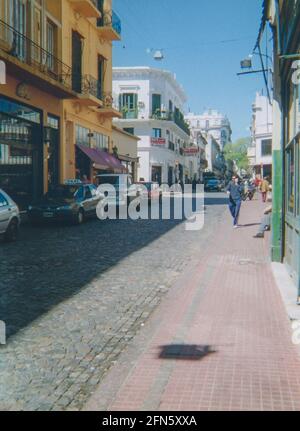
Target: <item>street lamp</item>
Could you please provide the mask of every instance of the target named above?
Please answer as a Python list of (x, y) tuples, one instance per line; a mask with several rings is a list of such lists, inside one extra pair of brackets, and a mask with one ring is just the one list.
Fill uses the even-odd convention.
[(241, 69), (251, 69), (252, 67), (252, 60), (251, 58), (247, 58), (243, 60), (242, 60), (240, 64), (241, 64)]

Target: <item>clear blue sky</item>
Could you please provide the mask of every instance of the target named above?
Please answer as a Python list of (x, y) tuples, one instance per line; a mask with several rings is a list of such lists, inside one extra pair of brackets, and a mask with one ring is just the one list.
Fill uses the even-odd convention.
[[(114, 42), (113, 66), (150, 66), (166, 69), (176, 73), (177, 79), (184, 87), (188, 97), (187, 110), (200, 113), (206, 108), (218, 109), (229, 117), (233, 131), (233, 139), (249, 135), (248, 127), (251, 119), (251, 108), (256, 92), (264, 88), (262, 74), (237, 77), (236, 73), (240, 71), (240, 61), (252, 52), (257, 37), (262, 15), (262, 0), (113, 0), (114, 9), (122, 19), (122, 42)], [(164, 48), (165, 59), (160, 62), (154, 61), (151, 54), (147, 53), (148, 48)], [(259, 68), (258, 56), (254, 64)]]

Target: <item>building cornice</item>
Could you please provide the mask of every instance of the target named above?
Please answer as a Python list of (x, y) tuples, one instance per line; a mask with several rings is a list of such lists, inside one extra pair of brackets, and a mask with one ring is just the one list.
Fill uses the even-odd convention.
[(136, 79), (141, 78), (145, 79), (145, 77), (149, 79), (159, 77), (165, 79), (173, 87), (184, 103), (188, 102), (187, 101), (187, 96), (183, 87), (177, 82), (175, 75), (170, 72), (166, 70), (147, 67), (140, 66), (142, 67), (113, 67), (113, 80), (115, 81), (119, 80), (123, 78), (127, 78)]
[(190, 140), (192, 136), (190, 136), (183, 131), (176, 123), (172, 121), (154, 119), (150, 119), (144, 118), (146, 119), (122, 119), (114, 120), (115, 125), (121, 125), (123, 126), (127, 124), (138, 125), (142, 125), (143, 123), (149, 127), (156, 125), (163, 129), (167, 128), (173, 131), (175, 130), (178, 135), (184, 136), (185, 137), (181, 139), (185, 139)]

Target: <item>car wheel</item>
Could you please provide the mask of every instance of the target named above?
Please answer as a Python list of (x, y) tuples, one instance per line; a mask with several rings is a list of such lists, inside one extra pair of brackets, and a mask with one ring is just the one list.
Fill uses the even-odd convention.
[(76, 223), (77, 225), (81, 225), (84, 221), (84, 213), (82, 209), (80, 209), (77, 214), (76, 217)]
[(18, 221), (14, 219), (10, 222), (10, 223), (5, 233), (4, 239), (8, 242), (13, 242), (17, 240), (18, 236), (19, 228)]

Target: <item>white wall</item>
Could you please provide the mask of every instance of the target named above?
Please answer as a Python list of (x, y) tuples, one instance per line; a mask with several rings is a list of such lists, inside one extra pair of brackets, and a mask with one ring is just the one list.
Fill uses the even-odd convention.
[(194, 131), (205, 131), (214, 137), (221, 147), (222, 149), (226, 143), (231, 141), (231, 136), (232, 132), (230, 123), (227, 117), (215, 110), (209, 110), (201, 114), (188, 113), (185, 117), (191, 126)]
[[(169, 107), (169, 100), (171, 100), (174, 108), (178, 108), (183, 112), (186, 97), (182, 88), (176, 81), (174, 77), (171, 73), (145, 67), (139, 68), (114, 68), (113, 75), (113, 97), (118, 102), (120, 93), (134, 93), (138, 95), (138, 105), (139, 107), (137, 119), (121, 119), (113, 121), (118, 128), (134, 128), (134, 134), (140, 138), (138, 145), (138, 156), (140, 160), (138, 171), (138, 178), (143, 178), (147, 181), (151, 181), (151, 166), (162, 166), (162, 182), (168, 182), (168, 166), (173, 167), (174, 174), (177, 172), (176, 167), (179, 163), (184, 166), (186, 157), (182, 156), (179, 151), (184, 145), (189, 147), (191, 139), (181, 128), (172, 121), (161, 120), (151, 118), (152, 114), (152, 94), (161, 94), (161, 108), (168, 111)], [(161, 129), (162, 133), (161, 137), (166, 140), (165, 145), (155, 146), (151, 144), (152, 129), (157, 128)], [(169, 140), (175, 144), (175, 151), (169, 149)]]
[(252, 107), (253, 111), (252, 124), (252, 131), (253, 147), (255, 147), (255, 165), (268, 165), (272, 164), (272, 153), (268, 156), (262, 156), (262, 141), (265, 140), (272, 139), (273, 127), (273, 109), (267, 97), (257, 93), (255, 100)]

